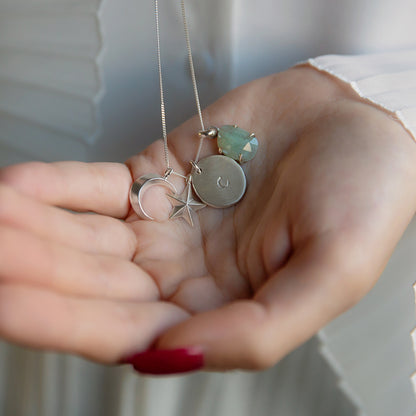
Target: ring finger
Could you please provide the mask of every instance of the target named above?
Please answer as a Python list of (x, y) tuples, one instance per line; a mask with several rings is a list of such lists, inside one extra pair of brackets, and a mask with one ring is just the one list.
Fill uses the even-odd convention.
[(55, 291), (81, 296), (128, 300), (152, 300), (160, 298), (157, 286), (149, 274), (131, 261), (113, 256), (87, 253), (37, 236), (26, 231), (0, 225), (0, 282), (8, 284), (21, 284), (42, 287)]

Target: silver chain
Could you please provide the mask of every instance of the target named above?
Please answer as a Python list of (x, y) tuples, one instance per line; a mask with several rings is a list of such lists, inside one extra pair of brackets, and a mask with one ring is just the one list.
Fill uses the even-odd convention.
[(160, 28), (159, 8), (158, 1), (159, 0), (155, 0), (155, 9), (156, 23), (157, 47), (158, 63), (158, 67), (160, 90), (161, 116), (162, 124), (162, 129), (164, 144), (164, 153), (165, 157), (166, 169), (167, 170), (171, 169), (169, 155), (167, 136), (167, 130), (166, 115), (164, 94), (163, 81), (162, 69), (161, 56)]
[[(166, 174), (175, 174), (185, 178), (184, 176), (174, 172), (170, 165), (167, 131), (166, 112), (164, 92), (162, 68), (161, 50), (160, 21), (160, 17), (158, 0), (154, 0), (155, 4), (156, 27), (157, 45), (158, 68), (160, 89), (161, 111), (162, 129), (164, 145), (164, 152), (166, 167)], [(195, 99), (198, 113), (201, 125), (201, 131), (205, 131), (204, 123), (201, 108), (197, 83), (194, 66), (190, 38), (188, 22), (187, 21), (184, 0), (181, 0), (181, 7), (184, 30), (191, 76)], [(199, 145), (194, 162), (196, 164), (199, 160), (204, 140), (204, 135), (201, 135), (199, 141)]]
[[(205, 131), (205, 128), (202, 113), (200, 102), (199, 95), (194, 66), (190, 39), (189, 28), (187, 21), (184, 0), (181, 0), (181, 6), (183, 23), (188, 55), (189, 64), (194, 92), (195, 100), (199, 117), (201, 126), (201, 131)], [(201, 135), (198, 150), (194, 161), (196, 164), (199, 160), (205, 136)]]

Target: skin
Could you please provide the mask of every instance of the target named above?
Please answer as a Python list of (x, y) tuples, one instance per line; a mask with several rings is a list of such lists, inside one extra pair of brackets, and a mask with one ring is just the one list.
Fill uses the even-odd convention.
[[(391, 115), (362, 100), (345, 85), (311, 68), (299, 67), (245, 85), (229, 93), (204, 111), (206, 125), (236, 124), (256, 134), (261, 144), (256, 158), (244, 166), (249, 184), (245, 197), (237, 206), (224, 210), (207, 208), (194, 215), (195, 227), (191, 228), (182, 220), (166, 221), (171, 205), (163, 194), (157, 193), (145, 199), (146, 208), (161, 222), (140, 221), (129, 205), (128, 194), (133, 178), (149, 173), (164, 173), (163, 145), (159, 140), (125, 164), (31, 163), (3, 168), (0, 174), (0, 336), (9, 341), (36, 348), (74, 353), (102, 363), (114, 364), (123, 357), (151, 348), (168, 349), (199, 346), (204, 351), (207, 370), (219, 371), (238, 368), (256, 370), (271, 366), (314, 334), (327, 323), (357, 303), (374, 285), (415, 211), (416, 203), (416, 146), (410, 135)], [(198, 120), (194, 117), (170, 134), (171, 162), (176, 171), (186, 175), (197, 145)], [(203, 156), (217, 153), (216, 143), (206, 141)], [(180, 191), (185, 186), (182, 178), (170, 177)]]

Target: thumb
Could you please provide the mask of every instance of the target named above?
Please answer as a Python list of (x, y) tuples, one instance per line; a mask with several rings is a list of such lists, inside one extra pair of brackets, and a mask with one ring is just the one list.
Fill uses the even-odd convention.
[(251, 300), (233, 302), (219, 309), (200, 314), (171, 328), (157, 341), (156, 350), (177, 350), (181, 348), (193, 348), (203, 352), (205, 370), (251, 369), (255, 370), (265, 369), (273, 365), (287, 354), (312, 336), (328, 322), (353, 305), (368, 291), (373, 279), (364, 279), (365, 275), (372, 275), (361, 266), (369, 262), (368, 255), (365, 263), (362, 249), (343, 238), (332, 238), (327, 236), (313, 239), (293, 253), (286, 266), (275, 273)]

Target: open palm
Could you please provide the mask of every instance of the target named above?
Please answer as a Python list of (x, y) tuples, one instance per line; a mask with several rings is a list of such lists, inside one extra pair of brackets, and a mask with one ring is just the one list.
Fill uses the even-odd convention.
[[(165, 195), (156, 194), (145, 203), (160, 222), (140, 220), (128, 204), (128, 193), (133, 179), (145, 174), (164, 172), (163, 145), (159, 140), (125, 164), (85, 164), (69, 162), (48, 165), (36, 163), (13, 166), (0, 171), (0, 335), (8, 340), (30, 346), (79, 354), (100, 362), (114, 363), (129, 355), (150, 349), (165, 350), (194, 347), (204, 354), (206, 369), (223, 370), (233, 368), (261, 369), (270, 366), (312, 335), (329, 321), (356, 303), (374, 284), (413, 214), (416, 206), (416, 147), (404, 129), (383, 112), (359, 100), (345, 87), (310, 68), (302, 67), (253, 82), (229, 93), (205, 111), (207, 125), (237, 124), (256, 133), (260, 143), (256, 158), (245, 165), (249, 187), (244, 199), (234, 207), (223, 210), (206, 208), (195, 214), (193, 229), (182, 219), (167, 220), (171, 206)], [(197, 145), (198, 121), (192, 119), (171, 133), (169, 139), (173, 168), (183, 174), (188, 173)], [(217, 153), (215, 143), (206, 141), (203, 156)], [(173, 177), (178, 191), (185, 186), (182, 178)]]

